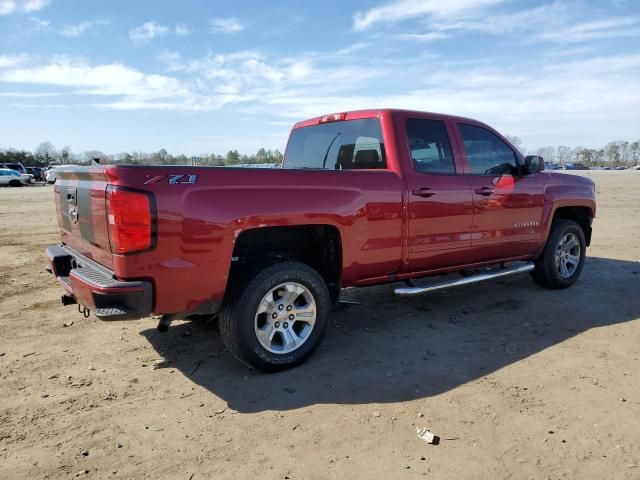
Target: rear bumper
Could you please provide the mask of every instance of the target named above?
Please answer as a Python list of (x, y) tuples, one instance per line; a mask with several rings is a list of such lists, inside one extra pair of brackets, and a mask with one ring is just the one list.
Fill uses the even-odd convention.
[[(152, 313), (153, 285), (147, 281), (120, 281), (115, 279), (112, 272), (95, 262), (79, 254), (72, 249), (64, 245), (53, 245), (46, 248), (49, 265), (48, 271), (54, 275), (67, 294), (73, 297), (77, 303), (92, 311), (99, 318), (105, 320), (128, 320), (146, 317)], [(63, 304), (73, 303), (68, 300), (63, 299)]]

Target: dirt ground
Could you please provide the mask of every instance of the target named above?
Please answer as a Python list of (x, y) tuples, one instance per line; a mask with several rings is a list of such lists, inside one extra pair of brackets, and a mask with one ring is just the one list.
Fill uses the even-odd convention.
[[(498, 479), (640, 479), (640, 172), (584, 172), (596, 181), (599, 201), (592, 246), (580, 281), (571, 289), (556, 292), (539, 288), (525, 275), (408, 300), (393, 297), (391, 285), (348, 292), (349, 297), (363, 303), (335, 313), (322, 346), (306, 364), (289, 372), (269, 376), (249, 370), (224, 351), (215, 322), (179, 322), (166, 333), (157, 333), (153, 319), (111, 323), (82, 318), (75, 307), (61, 307), (60, 290), (44, 268), (43, 247), (57, 241), (52, 186), (0, 189), (0, 479), (96, 478), (150, 479), (366, 479), (377, 478)], [(440, 445), (429, 445), (416, 437), (416, 428), (425, 426), (441, 437)]]

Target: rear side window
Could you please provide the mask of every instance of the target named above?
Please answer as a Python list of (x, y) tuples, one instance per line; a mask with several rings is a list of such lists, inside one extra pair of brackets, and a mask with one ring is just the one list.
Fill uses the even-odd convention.
[(428, 173), (435, 174), (439, 173), (450, 174), (455, 173), (455, 166), (448, 135), (444, 122), (436, 120), (418, 119), (407, 119), (406, 126), (408, 141), (412, 162), (416, 171), (422, 173)]
[(505, 174), (512, 175), (517, 175), (517, 162), (515, 153), (508, 145), (497, 136), (484, 128), (472, 125), (463, 124), (459, 124), (459, 128), (463, 141), (467, 155), (470, 168), (472, 174), (497, 175), (501, 175)]
[(333, 122), (301, 128), (293, 130), (286, 150), (283, 168), (288, 169), (321, 169), (342, 170), (365, 169), (386, 169), (387, 165), (379, 119), (354, 120)]

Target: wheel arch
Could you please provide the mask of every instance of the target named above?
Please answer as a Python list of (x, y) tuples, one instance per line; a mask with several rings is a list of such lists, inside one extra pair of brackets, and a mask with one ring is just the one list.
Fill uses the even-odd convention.
[(342, 240), (340, 232), (336, 226), (329, 224), (303, 224), (297, 225), (255, 227), (244, 230), (235, 239), (229, 276), (229, 284), (245, 279), (257, 270), (278, 262), (292, 260), (303, 262), (318, 272), (325, 282), (332, 296), (339, 295), (342, 273)]
[(594, 216), (594, 212), (590, 207), (581, 205), (574, 205), (570, 206), (562, 206), (558, 207), (553, 211), (552, 222), (557, 219), (563, 219), (572, 220), (579, 224), (584, 234), (585, 235), (586, 245), (589, 246), (591, 242), (592, 232), (592, 226), (591, 226)]

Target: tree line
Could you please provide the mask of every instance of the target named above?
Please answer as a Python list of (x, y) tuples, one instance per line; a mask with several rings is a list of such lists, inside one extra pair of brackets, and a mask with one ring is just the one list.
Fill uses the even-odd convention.
[(33, 152), (24, 150), (10, 149), (0, 149), (0, 162), (13, 163), (21, 163), (25, 166), (44, 166), (60, 164), (73, 164), (86, 165), (97, 159), (102, 164), (151, 165), (197, 165), (216, 166), (250, 164), (273, 164), (282, 163), (283, 155), (280, 151), (261, 148), (254, 154), (248, 155), (239, 153), (238, 150), (230, 150), (225, 156), (213, 153), (196, 156), (188, 156), (183, 154), (173, 155), (169, 153), (164, 148), (152, 153), (140, 152), (127, 152), (110, 155), (100, 151), (87, 151), (79, 153), (73, 152), (66, 146), (57, 150), (51, 142), (42, 142)]
[[(261, 148), (253, 155), (240, 154), (237, 150), (231, 150), (225, 155), (211, 153), (198, 156), (188, 156), (183, 154), (173, 155), (162, 149), (154, 153), (136, 152), (128, 152), (111, 155), (98, 151), (73, 152), (68, 146), (58, 149), (50, 142), (42, 142), (33, 152), (24, 150), (8, 149), (0, 150), (0, 162), (13, 163), (21, 163), (26, 166), (47, 166), (51, 164), (89, 164), (96, 158), (101, 164), (156, 165), (196, 165), (216, 166), (250, 164), (277, 164), (282, 162), (283, 154), (278, 150), (269, 150)], [(547, 162), (568, 163), (575, 162), (584, 164), (590, 167), (597, 166), (636, 166), (640, 164), (640, 140), (632, 142), (624, 141), (611, 142), (599, 149), (581, 147), (557, 146), (547, 146), (532, 150), (523, 147), (521, 139), (515, 136), (506, 137), (525, 154), (541, 155)]]
[(507, 138), (525, 154), (538, 155), (542, 156), (546, 162), (563, 163), (581, 163), (589, 167), (600, 166), (636, 166), (640, 164), (640, 140), (632, 142), (624, 141), (620, 141), (610, 142), (603, 147), (598, 149), (586, 148), (582, 146), (575, 147), (571, 147), (564, 145), (543, 147), (533, 150), (527, 149), (522, 147), (522, 140), (514, 136), (507, 136)]

